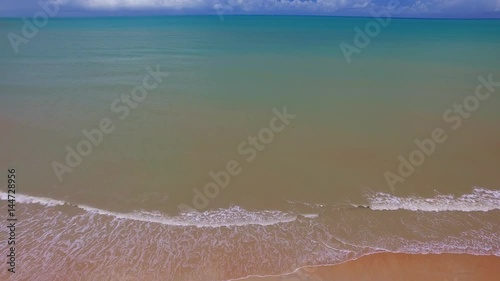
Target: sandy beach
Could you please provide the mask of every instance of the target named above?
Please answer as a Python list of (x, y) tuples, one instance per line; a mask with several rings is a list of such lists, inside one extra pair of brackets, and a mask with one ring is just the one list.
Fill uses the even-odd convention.
[(460, 254), (441, 254), (437, 255), (433, 254), (421, 254), (417, 255), (411, 254), (394, 254), (382, 253), (362, 257), (356, 260), (337, 265), (331, 266), (304, 268), (292, 274), (284, 276), (255, 278), (255, 277), (244, 279), (246, 281), (307, 281), (352, 281), (419, 281), (423, 280), (430, 281), (492, 281), (497, 280), (500, 273), (500, 257), (494, 256), (479, 256)]

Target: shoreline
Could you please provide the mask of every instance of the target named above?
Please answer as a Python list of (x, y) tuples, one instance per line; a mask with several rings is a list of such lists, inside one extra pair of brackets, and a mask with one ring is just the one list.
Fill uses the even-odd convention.
[(334, 265), (318, 266), (298, 268), (295, 272), (276, 276), (265, 276), (261, 277), (253, 276), (236, 280), (251, 281), (334, 281), (338, 280), (345, 281), (455, 281), (496, 281), (500, 273), (500, 257), (492, 255), (450, 254), (415, 254), (393, 253), (374, 253), (349, 261)]

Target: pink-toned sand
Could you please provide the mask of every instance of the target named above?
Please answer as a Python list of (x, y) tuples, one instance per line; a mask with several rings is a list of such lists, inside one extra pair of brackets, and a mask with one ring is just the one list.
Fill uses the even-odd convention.
[(312, 268), (305, 268), (286, 276), (258, 278), (254, 277), (246, 279), (244, 281), (365, 281), (500, 281), (500, 257), (492, 256), (478, 256), (458, 254), (423, 255), (397, 254), (384, 254), (375, 254), (363, 257), (356, 260), (333, 266), (329, 266)]

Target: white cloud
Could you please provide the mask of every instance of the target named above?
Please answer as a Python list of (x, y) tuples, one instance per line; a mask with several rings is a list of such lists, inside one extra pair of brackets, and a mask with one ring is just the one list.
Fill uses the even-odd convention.
[(135, 8), (168, 8), (173, 9), (192, 8), (203, 7), (207, 1), (199, 0), (79, 0), (78, 3), (82, 6), (89, 8), (100, 9), (104, 9)]
[(353, 5), (353, 8), (365, 8), (371, 3), (368, 1), (366, 1), (362, 3), (357, 3)]
[(154, 8), (177, 9), (197, 9), (212, 8), (216, 6), (221, 7), (231, 7), (231, 10), (252, 11), (296, 10), (311, 11), (335, 11), (341, 8), (363, 8), (368, 6), (372, 0), (318, 0), (314, 1), (310, 0), (223, 0), (75, 0), (81, 6), (92, 9), (109, 9), (132, 8)]
[[(344, 9), (348, 9), (352, 12), (364, 13), (368, 14), (371, 9), (380, 9), (385, 7), (390, 0), (55, 0), (58, 1), (66, 1), (74, 5), (94, 10), (144, 9), (186, 10), (212, 11), (217, 9), (236, 13), (242, 12), (245, 13), (267, 13), (288, 11), (293, 12), (318, 13), (331, 13)], [(449, 11), (459, 11), (463, 12), (472, 11), (500, 11), (500, 0), (415, 0), (410, 2), (398, 0), (405, 4), (401, 6), (401, 14), (411, 15), (430, 14), (434, 14)]]

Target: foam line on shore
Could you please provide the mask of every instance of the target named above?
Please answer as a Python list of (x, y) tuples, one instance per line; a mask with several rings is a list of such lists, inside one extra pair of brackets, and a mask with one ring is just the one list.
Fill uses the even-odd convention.
[(438, 194), (432, 198), (427, 198), (415, 196), (405, 197), (400, 197), (390, 194), (380, 192), (366, 195), (369, 201), (370, 210), (398, 210), (423, 211), (433, 212), (446, 211), (452, 211), (471, 212), (480, 211), (485, 212), (500, 209), (500, 190), (492, 190), (480, 187), (474, 187), (472, 193), (462, 195), (458, 197), (451, 195), (444, 195)]
[[(185, 212), (177, 216), (171, 217), (159, 212), (136, 211), (129, 213), (123, 213), (110, 211), (79, 204), (74, 204), (60, 200), (43, 197), (39, 197), (19, 194), (16, 194), (15, 198), (17, 203), (28, 204), (37, 204), (49, 207), (64, 206), (77, 208), (92, 214), (96, 214), (113, 217), (117, 219), (123, 219), (177, 226), (211, 227), (257, 225), (274, 225), (274, 224), (291, 222), (298, 218), (294, 214), (278, 211), (249, 211), (237, 206), (224, 209), (213, 210), (201, 212), (195, 211), (189, 212)], [(0, 191), (0, 196), (1, 200), (8, 200), (8, 194), (4, 192)]]

